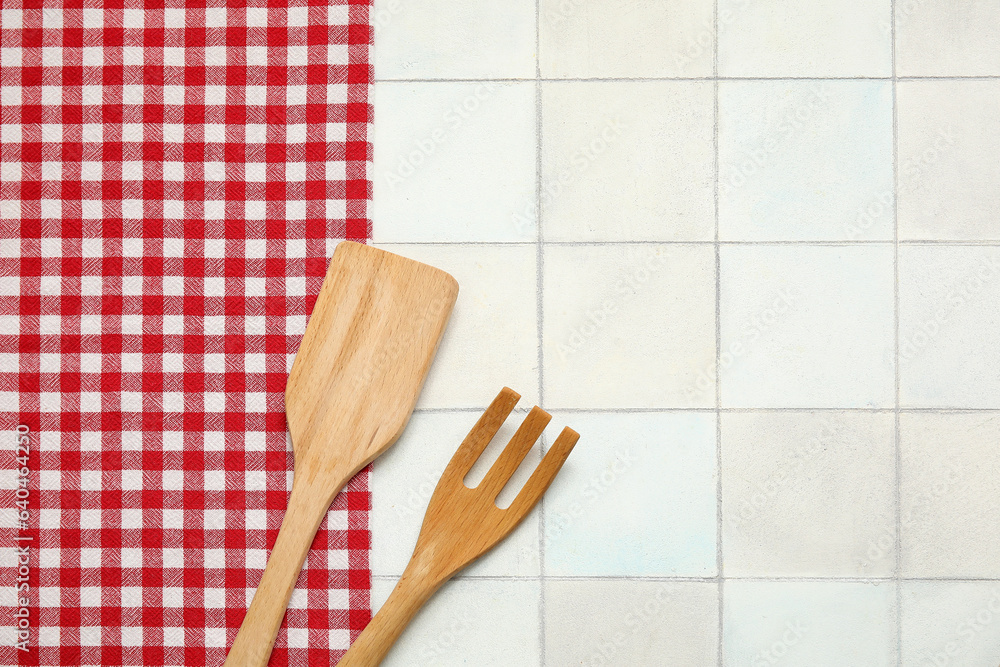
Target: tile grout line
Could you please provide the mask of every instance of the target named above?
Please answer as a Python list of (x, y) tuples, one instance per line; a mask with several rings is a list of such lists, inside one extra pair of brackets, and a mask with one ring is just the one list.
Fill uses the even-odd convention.
[(721, 262), (719, 197), (720, 161), (719, 130), (720, 121), (719, 110), (719, 0), (713, 2), (713, 23), (714, 33), (712, 70), (713, 74), (713, 141), (714, 145), (713, 166), (714, 229), (715, 291), (715, 326), (716, 346), (715, 369), (715, 425), (716, 447), (716, 484), (717, 506), (716, 547), (717, 610), (718, 617), (716, 666), (722, 667), (724, 662), (724, 622), (725, 584), (723, 568), (723, 497), (722, 474), (721, 393)]
[(374, 79), (375, 83), (528, 83), (537, 81), (561, 83), (562, 82), (668, 82), (672, 81), (687, 82), (732, 81), (736, 82), (773, 81), (947, 81), (995, 81), (1000, 79), (1000, 75), (938, 76), (907, 76), (897, 77), (892, 74), (887, 76), (814, 76), (810, 77), (794, 76), (758, 76), (754, 77), (740, 76), (682, 77), (537, 77), (532, 78), (506, 77), (492, 78), (396, 78)]
[[(538, 383), (537, 388), (539, 406), (544, 408), (543, 333), (544, 312), (543, 307), (543, 249), (541, 213), (542, 173), (541, 165), (542, 133), (542, 112), (540, 54), (540, 34), (541, 0), (535, 0), (535, 139), (536, 143), (535, 160), (535, 168), (536, 266), (536, 320)], [(539, 603), (538, 613), (539, 627), (539, 659), (541, 667), (546, 665), (545, 531), (545, 499), (543, 494), (538, 503), (538, 571)], [(539, 439), (542, 457), (545, 453), (545, 436), (543, 432)]]
[[(895, 407), (877, 408), (833, 407), (722, 407), (717, 411), (724, 414), (774, 413), (778, 412), (801, 413), (841, 412), (859, 414), (895, 414)], [(571, 413), (622, 414), (665, 413), (687, 412), (704, 413), (716, 413), (716, 407), (603, 408), (598, 407), (580, 408), (555, 407), (547, 410), (551, 412)], [(900, 413), (929, 414), (995, 413), (1000, 412), (1000, 408), (968, 408), (946, 407), (937, 408), (911, 407), (900, 407)], [(487, 405), (476, 407), (430, 408), (416, 408), (413, 413), (428, 414), (436, 414), (481, 413), (486, 410)], [(524, 415), (530, 410), (526, 408), (515, 408), (514, 413)]]
[[(651, 241), (637, 240), (569, 241), (545, 241), (545, 245), (573, 247), (588, 246), (673, 245), (701, 245), (742, 246), (746, 245), (757, 246), (816, 246), (839, 247), (849, 246), (896, 245), (897, 241), (891, 239), (877, 240), (719, 240), (704, 239), (706, 240), (655, 240)], [(379, 246), (495, 246), (503, 247), (536, 245), (538, 241), (401, 241), (399, 242), (379, 242)], [(915, 245), (936, 245), (958, 247), (1000, 247), (1000, 240), (951, 240), (915, 239), (898, 241), (898, 245), (904, 246)]]
[(898, 127), (896, 41), (896, 0), (890, 0), (891, 53), (892, 135), (893, 211), (893, 237), (894, 329), (894, 373), (895, 389), (894, 424), (895, 506), (895, 553), (894, 576), (895, 583), (896, 659), (896, 667), (902, 667), (902, 601), (901, 578), (901, 467), (900, 424), (900, 349), (899, 342), (900, 322), (899, 275), (898, 174)]
[[(816, 582), (878, 584), (896, 582), (896, 576), (874, 577), (829, 576), (749, 576), (734, 575), (726, 577), (726, 581), (767, 582)], [(712, 584), (717, 582), (718, 576), (705, 577), (687, 576), (669, 577), (665, 576), (616, 575), (555, 575), (546, 577), (547, 580), (562, 581), (622, 581), (675, 583), (690, 582)], [(899, 581), (910, 582), (1000, 583), (1000, 578), (954, 577), (928, 577), (901, 577)], [(464, 575), (460, 574), (451, 579), (455, 581), (537, 581), (538, 577), (533, 575)], [(374, 580), (397, 582), (403, 572), (393, 574), (371, 575)]]

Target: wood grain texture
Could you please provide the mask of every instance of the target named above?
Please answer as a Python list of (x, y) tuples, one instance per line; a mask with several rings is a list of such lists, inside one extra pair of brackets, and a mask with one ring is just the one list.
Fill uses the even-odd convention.
[(401, 434), (411, 414), (458, 294), (457, 281), (442, 270), (352, 241), (337, 246), (289, 376), (286, 391), (286, 411), (294, 457), (294, 476), (288, 509), (258, 589), (225, 662), (225, 667), (261, 667), (267, 664), (275, 638), (306, 555), (319, 526), (335, 496), (352, 476), (389, 447)]
[(414, 552), (398, 583), (382, 607), (339, 662), (337, 667), (373, 667), (379, 664), (417, 611), (452, 576), (489, 550), (510, 533), (526, 516), (549, 486), (578, 440), (580, 435), (568, 427), (563, 430), (509, 507), (503, 510), (496, 506), (496, 498), (550, 420), (550, 415), (536, 406), (531, 411), (479, 485), (471, 489), (465, 486), (464, 478), (501, 426), (520, 398), (513, 390), (504, 388), (477, 422), (447, 466), (431, 497)]

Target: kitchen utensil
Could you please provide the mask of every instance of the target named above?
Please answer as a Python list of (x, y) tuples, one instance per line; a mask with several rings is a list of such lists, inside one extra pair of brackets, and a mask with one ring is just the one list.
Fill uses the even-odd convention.
[(453, 575), (490, 549), (514, 529), (538, 501), (550, 484), (580, 437), (570, 428), (565, 427), (508, 509), (498, 509), (496, 498), (552, 417), (536, 406), (529, 413), (480, 484), (471, 490), (463, 483), (464, 478), (515, 406), (520, 396), (509, 388), (504, 388), (477, 422), (448, 464), (431, 498), (411, 560), (386, 602), (339, 662), (337, 667), (373, 667), (379, 664), (408, 623), (424, 603)]
[(261, 667), (267, 664), (275, 638), (306, 555), (321, 522), (336, 495), (351, 477), (397, 440), (409, 418), (457, 296), (458, 284), (450, 275), (436, 268), (364, 245), (344, 241), (337, 246), (288, 378), (285, 397), (287, 418), (294, 457), (294, 476), (288, 507), (261, 581), (225, 662), (225, 667)]

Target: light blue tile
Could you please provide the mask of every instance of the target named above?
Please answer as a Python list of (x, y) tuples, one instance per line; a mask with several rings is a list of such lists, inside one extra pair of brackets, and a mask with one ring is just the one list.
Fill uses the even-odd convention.
[(372, 180), (373, 184), (373, 240), (379, 243), (414, 242), (494, 242), (533, 241), (536, 237), (536, 117), (534, 84), (530, 83), (466, 82), (383, 82), (375, 85)]
[(770, 245), (762, 246), (724, 246), (721, 250), (721, 358), (719, 374), (724, 407), (886, 407), (894, 404), (894, 358), (893, 247), (886, 245), (818, 246), (804, 245)]
[(729, 240), (885, 240), (893, 238), (892, 96), (890, 84), (878, 81), (785, 80), (777, 81), (722, 81), (719, 90), (719, 237)]
[[(475, 413), (457, 412), (453, 413), (415, 413), (396, 445), (374, 462), (370, 480), (373, 507), (369, 518), (372, 532), (371, 570), (374, 576), (399, 576), (406, 566), (414, 550), (427, 507), (446, 466), (479, 416)], [(466, 576), (538, 576), (538, 512), (533, 512), (503, 541), (458, 575)], [(509, 418), (473, 470), (482, 472), (479, 478), (468, 480), (470, 485), (482, 477), (525, 417), (524, 412), (515, 412)], [(520, 488), (539, 461), (537, 444), (511, 479), (510, 485)]]
[(606, 414), (582, 413), (557, 413), (556, 418), (581, 433), (581, 440), (545, 497), (544, 573), (551, 576), (590, 575), (617, 576), (713, 576), (716, 572), (716, 530), (717, 522), (715, 416), (710, 414), (678, 413)]
[(723, 622), (723, 666), (728, 667), (759, 667), (783, 665), (790, 667), (888, 667), (896, 665), (895, 585), (888, 582), (878, 585), (865, 583), (825, 582), (730, 581), (725, 584)]
[[(459, 667), (473, 665), (477, 667), (537, 667), (541, 666), (539, 609), (541, 594), (539, 581), (533, 580), (460, 580), (447, 582), (425, 605), (403, 632), (382, 663), (382, 667), (411, 667), (415, 665), (441, 667)], [(375, 579), (372, 588), (372, 610), (377, 613), (396, 584), (395, 580)]]

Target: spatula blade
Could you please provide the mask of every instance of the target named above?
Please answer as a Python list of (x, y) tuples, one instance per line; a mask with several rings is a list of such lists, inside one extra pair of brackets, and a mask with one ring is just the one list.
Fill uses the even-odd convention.
[(360, 469), (393, 443), (402, 431), (412, 411), (456, 299), (459, 286), (453, 277), (439, 269), (374, 247), (344, 241), (337, 246), (289, 376), (286, 391), (286, 412), (297, 467), (306, 459), (315, 464), (335, 455), (339, 470), (349, 462), (353, 471)]

